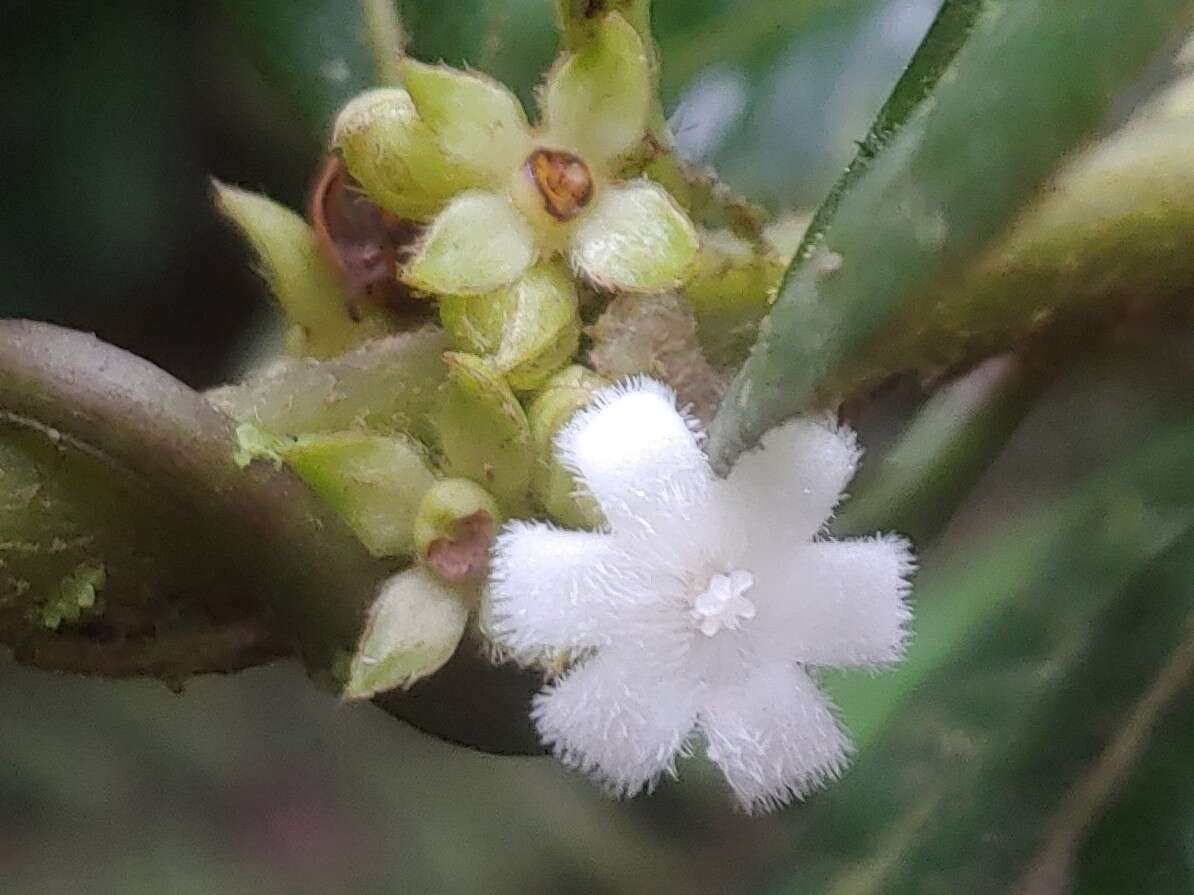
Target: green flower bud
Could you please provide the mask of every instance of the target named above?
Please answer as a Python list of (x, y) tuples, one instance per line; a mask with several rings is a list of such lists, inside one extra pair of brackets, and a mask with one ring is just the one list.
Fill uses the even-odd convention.
[(384, 309), (368, 306), (358, 308), (350, 301), (339, 270), (321, 249), (315, 233), (301, 216), (263, 196), (212, 181), (217, 207), (243, 234), (259, 256), (262, 272), (292, 326), (287, 338), (287, 344), (292, 353), (323, 357), (335, 356), (369, 339), (385, 334), (388, 330), (388, 318)]
[(516, 391), (528, 391), (539, 387), (550, 375), (570, 361), (578, 348), (580, 329), (577, 295), (571, 278), (560, 263), (544, 263), (537, 266), (511, 285), (484, 296), (443, 296), (439, 302), (441, 321), (456, 347), (464, 351), (488, 357)]
[(698, 324), (691, 307), (682, 295), (670, 292), (650, 296), (620, 295), (608, 304), (600, 316), (587, 330), (591, 342), (588, 359), (594, 370), (611, 380), (618, 381), (637, 375), (647, 375), (666, 383), (675, 391), (681, 405), (687, 405), (698, 419), (708, 421), (716, 411), (724, 389), (724, 377), (710, 365), (698, 336)]
[(534, 228), (506, 197), (481, 190), (468, 190), (454, 197), (428, 226), (414, 247), (412, 256), (401, 271), (402, 280), (415, 289), (430, 294), (484, 295), (514, 282), (532, 266), (538, 255)]
[(483, 580), (488, 569), (489, 550), (503, 517), (496, 501), (486, 490), (468, 479), (453, 478), (437, 482), (422, 498), (415, 520), (415, 544), (418, 555), (435, 575), (451, 583)]
[(411, 441), (402, 437), (386, 437), (353, 432), (326, 435), (306, 436), (271, 448), (344, 518), (370, 552), (377, 556), (400, 556), (413, 554), (415, 546), (415, 517), (422, 498), (435, 483), (435, 476), (422, 450)]
[(459, 164), (443, 152), (438, 138), (420, 118), (408, 92), (400, 88), (381, 88), (368, 91), (354, 98), (340, 112), (334, 128), (333, 145), (339, 149), (352, 175), (381, 207), (401, 217), (419, 220), (429, 219), (456, 193), (484, 182), (467, 166)]
[[(727, 230), (703, 230), (695, 271), (683, 290), (697, 318), (700, 338), (707, 355), (718, 366), (731, 365), (740, 360), (754, 339), (756, 324), (767, 314), (791, 254), (780, 250), (769, 242), (758, 244), (747, 241)], [(788, 230), (776, 232), (788, 247)]]
[(534, 448), (535, 463), (532, 480), (533, 494), (546, 511), (557, 521), (569, 527), (594, 528), (603, 523), (603, 516), (593, 500), (579, 491), (577, 483), (559, 462), (554, 447), (555, 436), (576, 412), (590, 403), (595, 394), (610, 384), (606, 379), (580, 365), (573, 365), (556, 374), (535, 397), (529, 408), (528, 414)]
[(395, 576), (384, 583), (370, 611), (364, 632), (354, 654), (349, 661), (342, 694), (345, 699), (365, 699), (394, 688), (407, 686), (437, 670), (452, 657), (465, 631), (469, 613), (467, 604), (458, 592), (437, 580), (419, 565)]
[(530, 427), (525, 412), (492, 362), (470, 354), (448, 352), (444, 357), (448, 364), (447, 382), (441, 393), (437, 421), (444, 470), (448, 475), (470, 479), (486, 488), (510, 516), (524, 515), (528, 507), (532, 464)]

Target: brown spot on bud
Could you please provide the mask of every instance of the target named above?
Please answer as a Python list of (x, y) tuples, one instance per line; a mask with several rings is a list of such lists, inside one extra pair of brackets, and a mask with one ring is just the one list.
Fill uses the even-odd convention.
[(459, 583), (479, 580), (487, 576), (490, 551), (495, 535), (495, 525), (492, 516), (483, 509), (457, 521), (452, 537), (438, 538), (430, 544), (427, 550), (426, 562), (436, 574), (446, 581)]
[(409, 251), (419, 233), (418, 226), (386, 212), (373, 202), (349, 173), (343, 160), (335, 153), (327, 155), (320, 166), (309, 197), (308, 217), (323, 250), (341, 272), (350, 300), (350, 313), (357, 318), (359, 302), (369, 301), (400, 313), (423, 314), (427, 303), (414, 300), (410, 290), (396, 278), (396, 265)]
[(591, 201), (594, 191), (594, 185), (588, 166), (577, 156), (560, 150), (538, 149), (528, 157), (525, 165), (527, 173), (542, 197), (545, 210), (553, 217), (561, 221), (571, 220)]

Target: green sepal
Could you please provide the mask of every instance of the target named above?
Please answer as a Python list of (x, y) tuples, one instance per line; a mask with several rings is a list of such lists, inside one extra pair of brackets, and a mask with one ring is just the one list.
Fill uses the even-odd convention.
[(504, 195), (480, 190), (472, 190), (457, 195), (430, 224), (415, 248), (413, 255), (401, 271), (401, 278), (410, 286), (422, 292), (437, 295), (478, 295), (490, 292), (513, 283), (535, 262), (538, 251), (536, 235), (531, 225)]
[(459, 350), (488, 357), (516, 391), (528, 391), (536, 388), (571, 359), (577, 351), (581, 327), (575, 286), (567, 271), (558, 263), (539, 264), (510, 286), (483, 296), (445, 296), (439, 302), (441, 322)]
[(382, 88), (368, 91), (354, 98), (340, 112), (334, 129), (333, 145), (340, 150), (351, 174), (380, 206), (400, 217), (423, 220), (433, 217), (453, 195), (466, 189), (483, 185), (486, 179), (444, 153), (436, 136), (421, 120), (408, 93), (400, 88)]
[(401, 76), (420, 117), (437, 136), (443, 150), (490, 182), (503, 178), (528, 154), (531, 142), (530, 127), (523, 109), (517, 98), (502, 84), (479, 72), (461, 71), (444, 65), (430, 65), (408, 58), (401, 63)]
[(524, 515), (528, 507), (532, 462), (530, 426), (525, 413), (510, 388), (492, 362), (471, 354), (450, 352), (444, 355), (449, 367), (447, 381), (441, 394), (437, 420), (443, 468), (447, 474), (473, 480), (493, 494), (509, 516)]
[(575, 52), (564, 54), (547, 78), (542, 98), (544, 130), (550, 142), (556, 142), (586, 157), (591, 164), (605, 166), (634, 147), (643, 139), (652, 97), (650, 63), (644, 42), (625, 18), (615, 12), (602, 17), (590, 37)]
[(551, 378), (535, 396), (528, 410), (535, 461), (532, 482), (533, 495), (554, 520), (573, 528), (596, 528), (604, 523), (604, 518), (594, 500), (583, 491), (573, 477), (560, 463), (555, 450), (555, 436), (577, 411), (590, 404), (596, 394), (610, 385), (608, 380), (580, 365), (573, 365), (561, 371)]
[(287, 346), (293, 353), (323, 358), (337, 355), (371, 338), (383, 335), (388, 331), (387, 315), (382, 309), (369, 306), (359, 308), (355, 318), (339, 270), (323, 252), (313, 230), (302, 217), (265, 196), (213, 181), (213, 189), (217, 207), (241, 232), (257, 253), (263, 274), (292, 327), (287, 339)]
[(369, 611), (365, 630), (349, 663), (341, 694), (347, 700), (365, 699), (396, 688), (405, 687), (435, 672), (451, 658), (464, 634), (468, 618), (468, 607), (460, 594), (437, 580), (419, 565), (386, 580)]
[(641, 292), (660, 292), (682, 285), (691, 273), (698, 248), (698, 236), (689, 218), (666, 190), (652, 181), (640, 179), (607, 186), (595, 201), (592, 209), (580, 218), (573, 233), (571, 252), (572, 265), (598, 287), (610, 291)]
[(283, 460), (341, 515), (373, 556), (409, 556), (415, 551), (414, 525), (416, 513), (423, 497), (435, 482), (435, 475), (422, 449), (407, 438), (378, 436), (355, 432), (300, 437), (275, 448)]

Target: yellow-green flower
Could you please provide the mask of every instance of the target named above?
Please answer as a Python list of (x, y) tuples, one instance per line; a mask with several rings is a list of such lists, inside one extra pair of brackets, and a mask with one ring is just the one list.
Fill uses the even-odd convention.
[(611, 13), (602, 20), (593, 39), (577, 52), (564, 54), (549, 73), (540, 95), (542, 121), (533, 129), (515, 95), (482, 74), (406, 60), (401, 65), (404, 87), (373, 90), (354, 99), (340, 114), (334, 138), (354, 176), (380, 205), (400, 216), (429, 222), (424, 237), (398, 273), (409, 285), (435, 295), (482, 295), (512, 284), (539, 262), (558, 254), (566, 257), (573, 270), (600, 288), (619, 291), (659, 291), (677, 286), (689, 274), (699, 242), (691, 222), (663, 187), (645, 178), (619, 179), (628, 156), (643, 141), (651, 98), (649, 57), (640, 35), (619, 13)]

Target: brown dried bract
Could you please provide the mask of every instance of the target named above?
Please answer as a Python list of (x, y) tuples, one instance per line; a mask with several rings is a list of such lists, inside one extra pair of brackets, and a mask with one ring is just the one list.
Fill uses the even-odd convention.
[(421, 315), (426, 312), (426, 303), (417, 300), (408, 287), (397, 279), (396, 268), (418, 236), (418, 226), (385, 211), (375, 204), (351, 176), (339, 155), (333, 153), (326, 156), (320, 166), (309, 197), (308, 217), (324, 251), (342, 273), (350, 300), (350, 311), (356, 316), (361, 302), (368, 301), (400, 313)]
[(573, 154), (559, 150), (538, 149), (527, 158), (526, 170), (542, 197), (546, 211), (558, 220), (567, 222), (588, 205), (593, 196), (594, 186), (591, 174), (585, 162)]
[(458, 521), (455, 527), (454, 537), (440, 538), (432, 542), (428, 548), (426, 561), (433, 571), (444, 580), (460, 583), (481, 580), (487, 575), (490, 551), (495, 535), (494, 519), (487, 511), (481, 510)]

